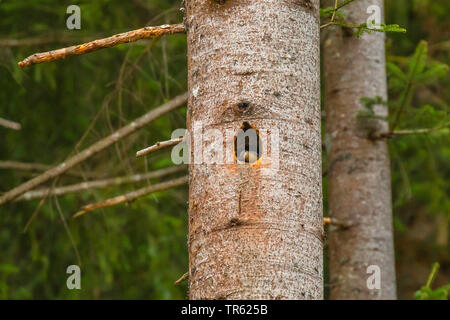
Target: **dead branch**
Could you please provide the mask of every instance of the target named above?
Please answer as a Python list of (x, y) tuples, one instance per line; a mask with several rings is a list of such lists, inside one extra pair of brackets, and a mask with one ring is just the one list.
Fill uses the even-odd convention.
[(136, 153), (136, 157), (141, 157), (149, 154), (156, 151), (176, 145), (182, 142), (184, 138), (177, 138), (179, 139), (174, 139), (166, 141), (160, 142), (158, 142), (154, 145), (139, 151)]
[(44, 171), (50, 168), (50, 166), (48, 165), (37, 163), (18, 162), (16, 161), (0, 161), (0, 169), (5, 169), (29, 171)]
[(28, 191), (33, 189), (53, 178), (60, 175), (99, 152), (105, 149), (120, 140), (130, 135), (159, 117), (181, 106), (187, 101), (188, 93), (185, 93), (150, 111), (114, 133), (99, 141), (72, 157), (55, 167), (7, 192), (0, 196), (0, 205), (12, 200)]
[(179, 279), (174, 282), (174, 285), (177, 286), (181, 284), (183, 282), (189, 278), (189, 272), (186, 272), (186, 273), (182, 275)]
[(69, 193), (73, 193), (93, 189), (104, 188), (126, 184), (135, 183), (139, 183), (139, 182), (154, 178), (159, 178), (171, 174), (185, 170), (185, 166), (174, 166), (172, 167), (166, 168), (141, 174), (99, 180), (80, 183), (61, 187), (53, 189), (49, 188), (32, 191), (30, 191), (15, 199), (15, 201), (21, 201), (37, 199), (49, 196), (61, 196)]
[(110, 37), (96, 40), (82, 44), (46, 52), (34, 54), (17, 64), (22, 68), (41, 63), (54, 61), (67, 58), (67, 57), (80, 55), (96, 51), (101, 49), (113, 47), (122, 44), (149, 38), (180, 33), (185, 33), (185, 28), (183, 24), (178, 24), (174, 25), (166, 25), (151, 27), (146, 27), (119, 34), (114, 35)]
[(433, 132), (450, 126), (450, 122), (448, 122), (441, 125), (432, 128), (412, 129), (398, 130), (387, 132), (372, 133), (370, 137), (373, 140), (394, 138), (396, 136), (407, 135), (424, 134)]
[(0, 119), (0, 126), (4, 126), (3, 127), (15, 130), (20, 130), (21, 128), (21, 127), (20, 123), (19, 123), (12, 121), (1, 118)]
[(32, 46), (39, 46), (46, 45), (52, 43), (61, 43), (63, 44), (72, 43), (75, 41), (91, 41), (98, 37), (103, 35), (98, 34), (95, 36), (84, 36), (80, 37), (78, 36), (74, 36), (64, 33), (59, 34), (55, 34), (47, 35), (44, 37), (34, 37), (18, 39), (0, 39), (0, 47), (4, 47), (9, 48), (9, 47)]
[(99, 203), (90, 204), (85, 206), (78, 212), (72, 218), (76, 218), (89, 212), (98, 209), (117, 205), (122, 203), (131, 202), (139, 198), (155, 192), (163, 191), (174, 187), (183, 185), (188, 183), (188, 176), (183, 176), (183, 177), (153, 185), (136, 190), (126, 194), (111, 198)]
[[(45, 171), (52, 168), (52, 166), (44, 164), (38, 163), (21, 162), (15, 161), (4, 161), (0, 160), (0, 169), (12, 170), (31, 171), (31, 172), (36, 171)], [(99, 175), (93, 172), (88, 172), (71, 169), (63, 174), (65, 174), (77, 177), (89, 177), (94, 178)]]

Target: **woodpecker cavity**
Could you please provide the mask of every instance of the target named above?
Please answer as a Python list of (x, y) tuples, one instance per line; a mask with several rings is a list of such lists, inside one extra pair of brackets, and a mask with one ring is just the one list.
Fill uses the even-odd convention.
[(244, 122), (242, 126), (235, 137), (234, 141), (234, 145), (235, 155), (238, 163), (243, 163), (252, 164), (258, 161), (262, 154), (262, 144), (259, 135), (258, 131), (251, 126), (248, 122)]

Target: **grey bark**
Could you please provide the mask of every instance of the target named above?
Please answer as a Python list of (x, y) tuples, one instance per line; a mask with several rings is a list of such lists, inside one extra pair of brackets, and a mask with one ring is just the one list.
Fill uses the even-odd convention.
[[(388, 146), (385, 140), (372, 141), (369, 137), (372, 133), (388, 131), (388, 123), (383, 120), (358, 118), (357, 113), (364, 109), (359, 98), (380, 96), (387, 101), (384, 34), (376, 32), (359, 38), (355, 38), (338, 27), (327, 28), (323, 42), (326, 119), (326, 137), (329, 186), (328, 191), (329, 213), (332, 218), (352, 226), (346, 228), (331, 226), (329, 236), (330, 260), (330, 277), (331, 299), (396, 299), (395, 268), (393, 241), (390, 169)], [(364, 23), (369, 16), (366, 11), (370, 5), (378, 5), (383, 13), (383, 0), (359, 0), (345, 7), (348, 23)], [(381, 273), (381, 289), (369, 289), (366, 282), (372, 273), (367, 274), (367, 268), (372, 265), (379, 266)], [(387, 116), (387, 107), (378, 104), (375, 108), (376, 115)], [(326, 1), (326, 6), (333, 6), (334, 1)]]
[[(263, 163), (275, 161), (271, 153), (263, 156), (261, 164), (190, 164), (189, 226), (189, 298), (194, 299), (323, 299), (322, 268), (323, 231), (322, 220), (320, 83), (319, 78), (320, 57), (318, 0), (228, 0), (221, 4), (211, 0), (186, 0), (186, 24), (188, 44), (189, 93), (187, 127), (192, 134), (195, 122), (202, 121), (204, 129), (218, 129), (223, 135), (228, 130), (237, 132), (245, 121), (261, 133), (271, 136), (273, 130), (279, 130), (279, 168), (264, 167)], [(233, 137), (225, 139), (224, 148), (232, 148), (233, 141)], [(191, 158), (196, 151), (195, 141), (191, 141)], [(207, 141), (202, 141), (203, 149), (209, 148)]]

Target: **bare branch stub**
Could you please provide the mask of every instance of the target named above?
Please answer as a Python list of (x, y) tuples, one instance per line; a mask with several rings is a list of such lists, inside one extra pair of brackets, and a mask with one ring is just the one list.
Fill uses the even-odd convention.
[(64, 186), (58, 188), (42, 189), (30, 191), (15, 199), (14, 201), (23, 201), (44, 198), (48, 196), (61, 196), (66, 194), (101, 188), (106, 188), (119, 185), (137, 183), (151, 179), (158, 178), (175, 173), (185, 170), (185, 166), (174, 166), (140, 174), (121, 177), (117, 177), (99, 180), (90, 181)]
[(186, 272), (186, 273), (182, 275), (179, 279), (174, 282), (174, 285), (177, 286), (181, 284), (183, 282), (189, 278), (189, 272)]
[(99, 50), (101, 49), (113, 47), (121, 44), (138, 41), (138, 40), (180, 33), (185, 33), (185, 28), (183, 24), (177, 24), (173, 25), (166, 25), (150, 27), (146, 27), (119, 34), (117, 34), (107, 38), (99, 39), (82, 44), (69, 47), (41, 53), (37, 53), (32, 55), (17, 64), (22, 68), (36, 64), (64, 59), (71, 56), (81, 55)]
[(178, 139), (174, 139), (166, 141), (158, 142), (154, 145), (147, 148), (141, 150), (136, 153), (136, 157), (141, 157), (157, 151), (166, 148), (177, 145), (183, 141), (183, 138), (176, 138)]
[(335, 226), (342, 229), (347, 229), (355, 225), (356, 224), (352, 221), (344, 221), (338, 220), (334, 218), (328, 217), (324, 217), (323, 220), (323, 225), (326, 226)]

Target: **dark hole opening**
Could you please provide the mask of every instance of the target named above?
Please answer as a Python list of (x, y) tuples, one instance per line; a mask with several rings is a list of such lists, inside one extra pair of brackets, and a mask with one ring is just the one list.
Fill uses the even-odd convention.
[(254, 129), (248, 122), (244, 122), (234, 139), (234, 146), (235, 156), (238, 163), (247, 163), (251, 164), (257, 162), (261, 158), (262, 152), (262, 143), (259, 134), (258, 130)]
[(241, 101), (243, 102), (238, 103), (238, 106), (239, 110), (243, 111), (247, 109), (249, 107), (250, 103), (246, 101)]

